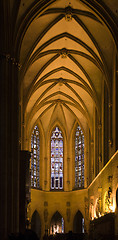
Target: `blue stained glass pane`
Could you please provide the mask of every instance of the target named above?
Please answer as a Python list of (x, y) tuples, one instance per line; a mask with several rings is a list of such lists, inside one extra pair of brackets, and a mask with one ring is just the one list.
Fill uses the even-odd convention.
[(54, 188), (54, 177), (52, 177), (52, 188)]
[(58, 177), (56, 177), (55, 181), (55, 185), (57, 189), (58, 187)]
[(64, 219), (62, 217), (62, 233), (64, 233)]
[(62, 177), (60, 177), (60, 188), (62, 188)]

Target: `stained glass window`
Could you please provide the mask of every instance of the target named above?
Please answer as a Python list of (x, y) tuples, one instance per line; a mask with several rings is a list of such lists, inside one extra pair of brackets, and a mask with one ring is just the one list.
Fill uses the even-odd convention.
[(38, 188), (39, 188), (39, 171), (40, 165), (39, 167), (40, 159), (40, 141), (39, 130), (37, 126), (35, 126), (33, 132), (32, 131), (31, 142), (31, 187)]
[(75, 187), (78, 188), (84, 188), (84, 135), (79, 125), (78, 125), (76, 130), (75, 137)]
[(82, 233), (84, 233), (84, 218), (82, 218)]
[(62, 233), (64, 233), (64, 221), (63, 216), (61, 220), (62, 224)]
[(63, 189), (63, 138), (62, 133), (57, 126), (53, 132), (52, 131), (51, 142), (51, 189)]

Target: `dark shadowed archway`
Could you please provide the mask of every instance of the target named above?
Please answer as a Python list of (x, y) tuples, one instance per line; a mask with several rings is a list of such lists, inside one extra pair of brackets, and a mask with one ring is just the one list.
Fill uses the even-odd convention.
[(32, 216), (31, 221), (31, 229), (36, 233), (40, 240), (41, 234), (41, 222), (40, 218), (39, 213), (35, 210)]
[(73, 225), (73, 232), (76, 233), (80, 233), (78, 234), (83, 233), (84, 233), (84, 219), (82, 213), (79, 211), (78, 210), (74, 218)]

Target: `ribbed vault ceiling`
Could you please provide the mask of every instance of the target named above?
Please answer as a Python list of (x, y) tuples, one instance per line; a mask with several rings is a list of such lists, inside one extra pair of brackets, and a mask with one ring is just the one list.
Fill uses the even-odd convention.
[[(92, 132), (94, 111), (96, 106), (99, 118), (101, 118), (101, 108), (104, 82), (110, 92), (110, 80), (112, 76), (112, 70), (113, 50), (115, 46), (110, 32), (106, 26), (94, 11), (78, 0), (58, 0), (51, 4), (39, 14), (34, 17), (28, 26), (25, 32), (21, 47), (20, 56), (20, 61), (22, 65), (20, 73), (20, 77), (23, 90), (24, 110), (27, 125), (32, 127), (38, 119), (46, 131), (54, 122), (59, 121), (66, 129), (69, 133), (76, 120), (78, 121), (85, 132), (88, 126)], [(19, 10), (19, 17), (23, 10), (23, 4), (21, 3)], [(27, 4), (25, 4), (24, 8), (28, 8)]]

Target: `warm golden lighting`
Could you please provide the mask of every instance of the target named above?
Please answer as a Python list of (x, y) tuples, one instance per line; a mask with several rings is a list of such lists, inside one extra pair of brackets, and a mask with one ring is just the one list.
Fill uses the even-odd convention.
[(111, 211), (114, 212), (115, 212), (116, 208), (115, 196), (114, 198), (113, 196), (113, 205), (111, 207)]
[(55, 224), (56, 225), (52, 225), (51, 228), (51, 234), (55, 235), (55, 234), (63, 232), (62, 231), (62, 229), (61, 225)]

